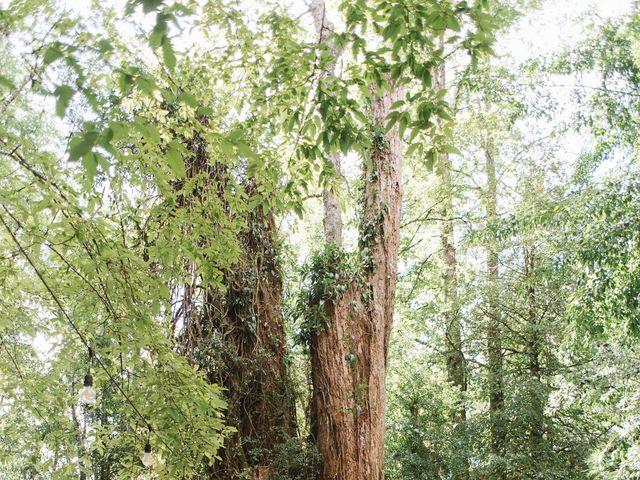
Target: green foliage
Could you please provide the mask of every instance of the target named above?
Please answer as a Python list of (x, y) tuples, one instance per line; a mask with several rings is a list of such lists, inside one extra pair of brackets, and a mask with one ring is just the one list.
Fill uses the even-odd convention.
[(574, 247), (572, 258), (579, 286), (575, 292), (571, 307), (571, 315), (586, 331), (595, 334), (639, 336), (640, 330), (640, 259), (637, 246), (640, 239), (640, 185), (637, 172), (633, 171), (621, 178), (611, 179), (577, 194), (565, 206), (567, 228), (566, 237)]
[(353, 256), (337, 246), (333, 243), (327, 243), (322, 251), (313, 253), (308, 262), (302, 266), (300, 274), (301, 284), (299, 292), (290, 313), (291, 317), (297, 320), (296, 343), (308, 346), (313, 336), (327, 326), (328, 319), (327, 310), (333, 302), (339, 301), (357, 278), (358, 269)]
[(427, 362), (413, 359), (413, 361), (400, 364), (396, 372), (391, 372), (392, 386), (387, 423), (387, 434), (385, 458), (385, 474), (390, 478), (398, 480), (427, 480), (449, 476), (457, 478), (467, 469), (465, 458), (469, 453), (473, 438), (483, 433), (472, 429), (472, 424), (455, 426), (449, 421), (458, 399), (455, 391), (447, 386), (443, 387), (441, 378), (437, 378)]
[(285, 442), (276, 446), (273, 453), (274, 457), (270, 464), (270, 478), (277, 480), (306, 480), (317, 476), (320, 463), (320, 458), (314, 446), (304, 443), (297, 439), (291, 438)]
[(636, 3), (630, 16), (623, 18), (614, 18), (593, 26), (591, 35), (587, 40), (562, 53), (552, 62), (550, 70), (555, 73), (565, 74), (578, 73), (582, 75), (590, 73), (597, 75), (599, 82), (598, 86), (576, 85), (575, 94), (581, 106), (576, 115), (577, 123), (591, 132), (596, 141), (596, 148), (586, 156), (588, 160), (584, 166), (589, 173), (603, 161), (623, 151), (631, 157), (637, 159), (638, 144), (636, 132), (640, 125), (639, 113), (640, 71), (638, 56), (640, 49), (640, 17)]

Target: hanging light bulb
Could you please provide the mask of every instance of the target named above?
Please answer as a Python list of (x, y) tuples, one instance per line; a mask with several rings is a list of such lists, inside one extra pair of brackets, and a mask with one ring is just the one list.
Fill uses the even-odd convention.
[(144, 466), (148, 468), (152, 468), (153, 467), (155, 462), (154, 459), (153, 455), (151, 451), (151, 445), (148, 443), (145, 444), (144, 452), (145, 452), (142, 458), (142, 462)]
[(87, 405), (91, 405), (95, 404), (96, 400), (96, 392), (93, 386), (93, 379), (91, 375), (87, 374), (84, 379), (84, 384), (83, 388), (79, 392), (79, 396), (78, 396), (80, 404)]
[(78, 396), (78, 400), (81, 405), (85, 405), (90, 406), (96, 403), (96, 392), (93, 386), (93, 379), (91, 375), (91, 367), (93, 362), (94, 352), (92, 348), (88, 346), (88, 365), (87, 374), (85, 375), (83, 388), (80, 389)]

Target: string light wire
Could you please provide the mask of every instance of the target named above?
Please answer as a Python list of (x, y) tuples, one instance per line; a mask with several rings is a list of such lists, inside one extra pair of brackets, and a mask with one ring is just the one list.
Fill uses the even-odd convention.
[[(32, 268), (43, 285), (49, 293), (63, 315), (73, 330), (87, 349), (94, 352), (87, 338), (81, 331), (66, 311), (62, 303), (58, 297), (45, 279), (43, 275), (32, 260), (7, 223), (2, 215), (0, 215), (0, 221), (22, 255)], [(125, 400), (147, 428), (150, 433), (154, 431), (152, 426), (136, 406), (125, 391), (115, 379), (101, 359), (94, 353), (94, 359), (107, 376), (110, 381), (122, 395)], [(172, 450), (160, 436), (160, 440), (170, 452)]]

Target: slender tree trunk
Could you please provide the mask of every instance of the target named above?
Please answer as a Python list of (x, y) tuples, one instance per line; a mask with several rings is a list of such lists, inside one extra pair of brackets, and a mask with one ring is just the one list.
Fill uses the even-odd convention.
[[(456, 252), (454, 231), (453, 210), (453, 189), (451, 177), (451, 167), (449, 155), (441, 152), (439, 159), (443, 200), (441, 204), (440, 214), (442, 219), (440, 230), (440, 237), (443, 255), (444, 265), (443, 279), (446, 308), (444, 315), (446, 324), (445, 329), (447, 380), (456, 387), (463, 395), (466, 391), (466, 368), (464, 355), (462, 349), (461, 322), (458, 300), (458, 286)], [(436, 89), (438, 90), (446, 88), (446, 70), (443, 63), (436, 72)], [(453, 415), (454, 422), (459, 423), (466, 418), (466, 410), (464, 400), (462, 400)]]
[[(506, 420), (503, 413), (504, 403), (502, 338), (500, 318), (500, 310), (498, 298), (499, 290), (499, 252), (498, 241), (495, 234), (491, 230), (497, 219), (497, 180), (493, 146), (489, 140), (485, 150), (487, 184), (486, 199), (486, 219), (490, 237), (486, 251), (487, 279), (488, 302), (487, 309), (487, 344), (488, 378), (491, 443), (492, 454), (503, 458), (506, 448), (506, 430), (504, 424)], [(499, 467), (494, 473), (494, 480), (500, 480), (506, 478), (504, 470)]]
[[(338, 59), (341, 53), (331, 36), (333, 29), (333, 25), (327, 16), (326, 5), (324, 0), (313, 0), (310, 5), (310, 10), (313, 17), (319, 44), (328, 50), (329, 60), (319, 79), (319, 83), (333, 81), (334, 74), (335, 76)], [(325, 238), (327, 242), (334, 243), (337, 247), (342, 247), (342, 218), (339, 201), (336, 188), (333, 186), (327, 189), (324, 189), (322, 195), (325, 214), (323, 220)], [(339, 153), (331, 154), (329, 160), (333, 167), (336, 178), (340, 178), (341, 172), (341, 165)]]
[(529, 394), (531, 406), (530, 436), (530, 451), (534, 462), (540, 459), (540, 455), (544, 434), (544, 408), (546, 401), (542, 387), (540, 357), (541, 336), (539, 330), (539, 323), (536, 311), (536, 290), (533, 278), (536, 260), (536, 250), (535, 245), (529, 242), (524, 246), (524, 276), (527, 283), (526, 287), (529, 330), (527, 348), (529, 375)]
[[(461, 318), (458, 297), (458, 279), (454, 225), (453, 186), (451, 176), (451, 162), (448, 153), (440, 153), (439, 158), (439, 169), (441, 173), (441, 192), (443, 196), (439, 213), (442, 219), (440, 226), (440, 239), (444, 266), (443, 275), (444, 298), (446, 306), (444, 313), (445, 327), (446, 369), (448, 382), (457, 388), (459, 397), (451, 416), (454, 428), (455, 440), (462, 447), (459, 453), (464, 467), (450, 473), (455, 480), (462, 480), (468, 478), (469, 463), (464, 441), (466, 437), (466, 409), (465, 396), (467, 389), (466, 362), (463, 351)], [(446, 89), (446, 63), (439, 66), (434, 75), (436, 90)], [(444, 36), (440, 37), (440, 47), (444, 48)], [(438, 118), (437, 122), (441, 124), (442, 120)]]
[[(544, 339), (541, 329), (543, 315), (538, 315), (537, 301), (536, 272), (538, 258), (534, 235), (526, 235), (523, 242), (523, 250), (524, 278), (526, 290), (526, 300), (528, 325), (527, 340), (525, 347), (528, 359), (528, 368), (529, 378), (527, 383), (530, 405), (529, 436), (530, 445), (529, 450), (534, 465), (543, 460), (545, 427), (545, 418), (544, 411), (547, 401), (547, 396), (542, 380), (541, 357), (541, 349)], [(544, 194), (544, 178), (532, 165), (527, 188), (525, 192), (525, 200), (534, 206), (539, 203), (538, 199)]]
[(326, 304), (327, 326), (313, 334), (311, 339), (314, 433), (321, 460), (320, 480), (382, 480), (382, 471), (386, 398), (385, 381), (388, 346), (395, 298), (401, 202), (401, 163), (402, 143), (397, 129), (393, 129), (386, 135), (381, 134), (392, 103), (400, 97), (399, 91), (392, 91), (375, 98), (372, 105), (376, 137), (369, 162), (364, 162), (363, 172), (365, 187), (362, 209), (363, 213), (360, 247), (366, 269), (363, 281), (353, 280), (342, 297)]

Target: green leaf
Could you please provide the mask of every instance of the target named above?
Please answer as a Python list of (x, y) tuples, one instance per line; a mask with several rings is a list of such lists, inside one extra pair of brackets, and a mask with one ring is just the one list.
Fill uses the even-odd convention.
[(408, 148), (406, 152), (406, 156), (410, 156), (422, 145), (419, 143), (412, 143)]
[(144, 137), (146, 141), (153, 145), (160, 143), (160, 134), (156, 126), (152, 124), (145, 122), (144, 118), (140, 117), (136, 117), (133, 123), (133, 125)]
[(143, 10), (146, 14), (147, 13), (151, 12), (157, 9), (162, 5), (163, 1), (164, 0), (141, 0), (141, 2), (143, 6)]
[(249, 145), (243, 141), (239, 141), (236, 145), (237, 145), (238, 153), (243, 156), (249, 159), (258, 160), (259, 158), (258, 154), (249, 147)]
[(175, 54), (173, 47), (169, 38), (165, 35), (162, 40), (162, 50), (163, 60), (165, 64), (170, 71), (174, 70), (177, 62)]
[(99, 113), (100, 108), (100, 104), (97, 96), (93, 89), (89, 88), (84, 88), (82, 92), (84, 95), (87, 101), (91, 107), (94, 111), (94, 112)]
[(437, 31), (444, 30), (447, 25), (446, 21), (441, 12), (435, 12), (427, 18), (427, 22), (432, 29)]
[(447, 121), (453, 121), (453, 118), (447, 110), (446, 106), (442, 108), (439, 108), (437, 112), (439, 117)]
[(75, 93), (75, 90), (71, 87), (67, 85), (59, 85), (54, 91), (54, 95), (57, 96), (56, 109), (56, 114), (60, 117), (64, 117), (66, 110), (68, 107), (71, 99)]
[(461, 28), (460, 24), (457, 19), (454, 15), (448, 15), (446, 18), (446, 26), (450, 29), (455, 31), (458, 32), (462, 29)]
[(402, 24), (400, 21), (396, 21), (391, 23), (384, 29), (383, 34), (383, 38), (385, 39), (395, 38), (402, 29)]
[(426, 160), (425, 167), (426, 167), (428, 171), (433, 171), (436, 155), (435, 156), (435, 152), (432, 148), (427, 152), (426, 156)]
[(96, 45), (98, 49), (101, 53), (106, 53), (110, 52), (114, 50), (114, 48), (112, 44), (109, 40), (105, 39), (100, 39), (102, 40), (98, 41)]
[(170, 167), (173, 172), (178, 178), (182, 178), (186, 177), (186, 170), (185, 166), (179, 146), (178, 142), (174, 140), (169, 143), (168, 148), (166, 154), (167, 161)]
[(132, 75), (126, 72), (121, 72), (118, 78), (118, 84), (122, 95), (125, 96), (130, 92), (133, 85), (134, 79)]
[(219, 146), (222, 152), (227, 155), (231, 157), (234, 153), (234, 145), (229, 142), (223, 139), (219, 142)]
[(96, 158), (98, 164), (101, 168), (103, 172), (107, 172), (109, 168), (109, 163), (106, 157), (98, 152), (93, 152)]
[(213, 113), (214, 113), (212, 108), (207, 106), (201, 106), (197, 108), (196, 113), (196, 114), (200, 116), (204, 116), (213, 115)]
[(89, 152), (82, 156), (82, 164), (87, 174), (89, 182), (92, 183), (97, 173), (98, 160), (97, 155), (93, 152)]
[(348, 151), (350, 146), (351, 146), (352, 140), (350, 136), (348, 131), (345, 129), (340, 133), (339, 143), (342, 153), (347, 154)]
[(403, 138), (404, 134), (405, 131), (408, 125), (409, 119), (407, 112), (400, 117), (399, 122), (399, 134), (400, 138)]
[(198, 102), (195, 96), (187, 92), (183, 92), (178, 95), (177, 99), (178, 101), (187, 105), (193, 108), (197, 108)]
[(144, 75), (143, 75), (136, 78), (135, 83), (139, 90), (148, 95), (148, 96), (152, 96), (154, 93), (156, 88), (155, 83), (152, 78)]
[(167, 26), (166, 16), (162, 13), (158, 13), (155, 25), (149, 37), (149, 43), (153, 49), (159, 48), (167, 34), (168, 24)]
[(109, 127), (112, 132), (112, 140), (116, 141), (128, 137), (128, 125), (123, 122), (115, 122), (110, 122)]
[(432, 110), (433, 106), (430, 102), (423, 102), (417, 109), (417, 116), (421, 124), (425, 128), (429, 126), (430, 118), (432, 114)]
[(397, 122), (401, 115), (403, 115), (399, 112), (395, 111), (390, 113), (387, 116), (387, 123), (385, 127), (385, 133), (390, 131)]
[(422, 81), (425, 86), (430, 87), (432, 84), (432, 73), (431, 68), (426, 67), (428, 68), (423, 68), (420, 75), (419, 74), (419, 79)]
[(43, 56), (43, 62), (45, 66), (50, 64), (62, 57), (64, 54), (60, 47), (60, 44), (57, 42), (47, 47)]
[(455, 147), (451, 145), (445, 145), (440, 148), (440, 152), (450, 154), (461, 155), (461, 152)]
[(162, 98), (167, 102), (170, 103), (174, 103), (176, 99), (176, 96), (173, 91), (169, 88), (162, 88), (161, 91)]
[(100, 135), (98, 131), (90, 130), (81, 135), (76, 135), (70, 140), (69, 147), (69, 161), (76, 161), (84, 157), (94, 146)]
[(0, 74), (0, 85), (2, 85), (6, 87), (11, 90), (15, 88), (15, 86), (13, 82), (7, 77), (3, 75)]

